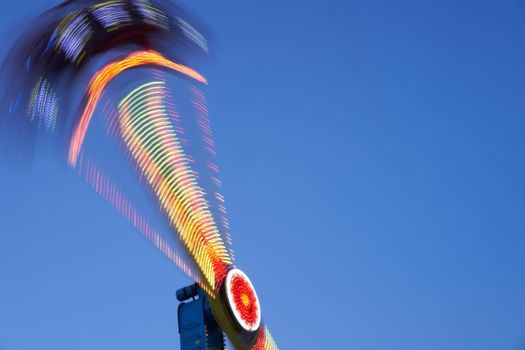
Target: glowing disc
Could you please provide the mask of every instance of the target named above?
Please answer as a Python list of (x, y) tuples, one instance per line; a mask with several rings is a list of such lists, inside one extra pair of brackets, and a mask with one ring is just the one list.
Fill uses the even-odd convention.
[(238, 269), (231, 269), (226, 276), (226, 283), (225, 288), (229, 306), (238, 324), (245, 330), (251, 332), (255, 331), (259, 328), (261, 321), (261, 312), (259, 300), (251, 282), (245, 273)]

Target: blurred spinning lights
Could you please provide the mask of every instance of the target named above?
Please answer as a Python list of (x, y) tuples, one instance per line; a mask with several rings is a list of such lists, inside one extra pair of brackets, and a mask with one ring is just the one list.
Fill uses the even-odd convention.
[(204, 192), (197, 182), (196, 174), (191, 168), (165, 107), (165, 87), (163, 82), (152, 82), (140, 86), (125, 97), (119, 104), (121, 133), (130, 153), (158, 199), (161, 206), (199, 267), (211, 289), (215, 290), (217, 286), (223, 279), (229, 266), (232, 262), (204, 196)]
[[(153, 81), (139, 86), (122, 99), (115, 114), (110, 134), (119, 137), (129, 158), (139, 172), (139, 180), (146, 183), (168, 221), (193, 258), (200, 273), (200, 277), (172, 250), (170, 246), (108, 176), (82, 153), (84, 141), (94, 113), (108, 84), (120, 74), (132, 68), (146, 66), (165, 68), (193, 81), (206, 84), (206, 79), (195, 70), (179, 62), (194, 62), (184, 59), (193, 55), (195, 49), (200, 54), (209, 50), (206, 37), (185, 14), (169, 0), (68, 0), (43, 14), (17, 42), (2, 67), (7, 87), (3, 94), (3, 106), (10, 114), (1, 121), (14, 127), (36, 127), (65, 136), (67, 143), (67, 161), (90, 185), (140, 232), (176, 264), (200, 284), (214, 302), (228, 307), (241, 331), (250, 333), (250, 342), (238, 339), (241, 348), (263, 349), (272, 350), (277, 348), (268, 330), (262, 323), (259, 299), (248, 277), (233, 266), (233, 254), (223, 195), (216, 189), (204, 188), (194, 160), (189, 154), (182, 137), (184, 130), (174, 123), (174, 108), (167, 99), (167, 88), (163, 81)], [(211, 158), (204, 165), (210, 172), (209, 180), (219, 188), (218, 167), (214, 160), (215, 152), (204, 94), (197, 87), (190, 84), (191, 102), (196, 112), (203, 147)], [(75, 87), (88, 85), (78, 115), (73, 112), (69, 103), (74, 101)], [(94, 58), (111, 50), (118, 53), (117, 58), (101, 67)], [(11, 118), (13, 113), (25, 113), (29, 118)], [(217, 212), (211, 212), (211, 201), (215, 201)], [(228, 332), (229, 337), (238, 337), (237, 333)], [(226, 304), (221, 298), (226, 289)], [(82, 81), (82, 77), (91, 77), (88, 82)], [(28, 135), (39, 135), (29, 130)], [(24, 111), (18, 106), (27, 106)]]
[(69, 161), (71, 165), (75, 165), (90, 122), (94, 111), (106, 86), (112, 79), (125, 70), (147, 64), (156, 65), (174, 70), (193, 78), (202, 83), (206, 83), (206, 79), (197, 72), (190, 68), (171, 61), (165, 58), (159, 53), (152, 51), (137, 51), (124, 58), (111, 63), (107, 65), (96, 73), (91, 80), (88, 87), (88, 99), (86, 105), (71, 139), (69, 154)]

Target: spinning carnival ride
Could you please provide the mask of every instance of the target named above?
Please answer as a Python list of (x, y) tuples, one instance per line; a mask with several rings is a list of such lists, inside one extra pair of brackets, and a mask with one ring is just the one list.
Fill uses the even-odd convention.
[[(224, 333), (236, 349), (278, 349), (262, 319), (261, 306), (253, 284), (245, 273), (236, 268), (215, 156), (215, 151), (204, 91), (207, 80), (191, 65), (209, 50), (206, 35), (185, 12), (167, 0), (115, 0), (103, 2), (90, 0), (69, 0), (46, 12), (33, 22), (14, 46), (2, 67), (3, 92), (1, 130), (4, 143), (15, 149), (36, 147), (44, 142), (52, 143), (71, 167), (100, 195), (173, 262), (197, 282), (176, 292), (179, 305), (179, 328), (182, 349), (224, 349)], [(86, 91), (79, 96), (74, 91)]]

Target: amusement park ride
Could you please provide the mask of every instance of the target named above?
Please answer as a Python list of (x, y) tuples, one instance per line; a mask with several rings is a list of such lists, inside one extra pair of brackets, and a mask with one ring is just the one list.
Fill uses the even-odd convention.
[[(224, 341), (223, 330), (235, 335), (234, 339), (238, 342), (237, 347), (243, 348), (243, 344), (255, 344), (261, 323), (261, 313), (259, 301), (253, 285), (245, 274), (241, 270), (231, 269), (228, 273), (218, 299), (209, 299), (205, 292), (196, 284), (177, 290), (177, 299), (182, 302), (179, 306), (178, 312), (179, 330), (182, 350), (191, 349), (201, 349), (220, 350), (224, 349)], [(191, 301), (183, 302), (190, 299)]]
[[(7, 82), (2, 94), (3, 124), (1, 129), (18, 136), (25, 135), (31, 138), (56, 136), (65, 151), (67, 163), (173, 262), (184, 270), (189, 270), (173, 250), (148, 224), (132, 204), (102, 170), (89, 161), (84, 145), (88, 131), (93, 129), (95, 110), (107, 92), (107, 86), (122, 73), (138, 68), (149, 68), (170, 73), (188, 83), (191, 106), (197, 115), (200, 137), (208, 153), (214, 155), (206, 106), (199, 85), (207, 85), (205, 77), (191, 67), (195, 55), (208, 53), (206, 38), (183, 10), (166, 0), (68, 0), (41, 15), (16, 43), (2, 66), (3, 79)], [(225, 335), (236, 350), (270, 350), (278, 348), (262, 320), (261, 305), (254, 286), (246, 274), (235, 266), (226, 221), (210, 207), (224, 200), (221, 194), (203, 184), (205, 169), (213, 174), (207, 184), (217, 184), (215, 162), (207, 161), (198, 171), (187, 140), (183, 139), (185, 121), (174, 111), (169, 98), (170, 90), (165, 82), (158, 78), (137, 87), (120, 101), (108, 121), (107, 135), (113, 136), (138, 175), (137, 180), (146, 190), (169, 225), (171, 235), (181, 243), (194, 266), (195, 283), (178, 290), (176, 295), (180, 303), (178, 310), (178, 325), (182, 350), (225, 350)], [(71, 86), (84, 86), (83, 98), (75, 105)]]

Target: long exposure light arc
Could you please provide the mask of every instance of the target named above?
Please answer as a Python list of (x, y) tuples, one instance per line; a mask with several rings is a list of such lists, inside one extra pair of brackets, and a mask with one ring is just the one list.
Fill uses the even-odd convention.
[[(225, 285), (229, 285), (226, 275), (235, 270), (231, 236), (219, 172), (205, 94), (200, 90), (207, 81), (200, 73), (187, 66), (172, 61), (174, 55), (189, 63), (194, 54), (209, 53), (208, 42), (202, 26), (169, 0), (67, 0), (41, 15), (17, 41), (4, 64), (6, 89), (2, 92), (5, 118), (1, 121), (18, 128), (20, 132), (9, 132), (18, 142), (24, 134), (45, 140), (58, 136), (67, 138), (65, 149), (68, 164), (105, 200), (139, 232), (201, 287), (206, 293), (216, 319), (236, 350), (272, 350), (278, 348), (261, 318), (261, 311), (257, 294), (246, 276), (231, 278), (230, 299), (225, 301)], [(126, 96), (116, 109), (112, 103), (115, 96), (109, 96), (107, 105), (111, 104), (113, 114), (104, 131), (117, 138), (119, 150), (129, 156), (132, 170), (110, 157), (115, 155), (109, 143), (96, 137), (101, 135), (100, 124), (90, 122), (111, 82), (126, 70), (143, 66), (171, 70), (190, 81), (189, 90), (184, 92), (180, 111), (192, 111), (182, 119), (177, 112), (179, 106), (169, 99), (169, 88), (157, 81), (142, 85)], [(115, 54), (121, 55), (117, 60), (104, 62), (99, 70), (88, 76), (93, 65)], [(147, 189), (136, 187), (133, 170), (138, 172), (138, 181)], [(181, 241), (187, 251), (179, 255), (176, 249)], [(149, 77), (135, 75), (137, 86)], [(130, 54), (120, 54), (131, 46), (138, 50)], [(156, 204), (154, 213), (147, 206), (152, 198)], [(236, 305), (233, 316), (227, 306)], [(86, 88), (79, 97), (80, 91), (77, 86)], [(73, 108), (78, 108), (78, 113), (69, 113)], [(26, 118), (13, 118), (22, 113)], [(89, 136), (91, 142), (83, 144)]]
[(165, 106), (165, 85), (161, 80), (141, 85), (126, 96), (119, 104), (119, 123), (123, 139), (133, 160), (138, 166), (158, 200), (161, 207), (195, 261), (211, 290), (215, 290), (222, 281), (232, 261), (221, 237), (216, 223), (204, 196), (205, 192), (198, 184), (195, 172), (191, 169), (189, 160), (182, 147)]
[(146, 218), (142, 215), (132, 203), (119, 189), (101, 169), (90, 161), (80, 158), (77, 169), (78, 173), (86, 182), (90, 186), (136, 229), (139, 232), (182, 271), (197, 282), (209, 295), (213, 295), (213, 293), (199, 275), (187, 263), (170, 245), (161, 235), (157, 230), (152, 227)]
[(74, 167), (76, 164), (91, 118), (105, 88), (109, 82), (119, 74), (128, 69), (145, 65), (155, 65), (171, 69), (190, 77), (202, 83), (207, 84), (206, 78), (196, 71), (186, 66), (174, 62), (166, 58), (159, 53), (151, 50), (142, 50), (133, 53), (122, 59), (110, 63), (95, 73), (89, 84), (87, 91), (87, 100), (86, 105), (71, 138), (68, 157), (69, 164)]

